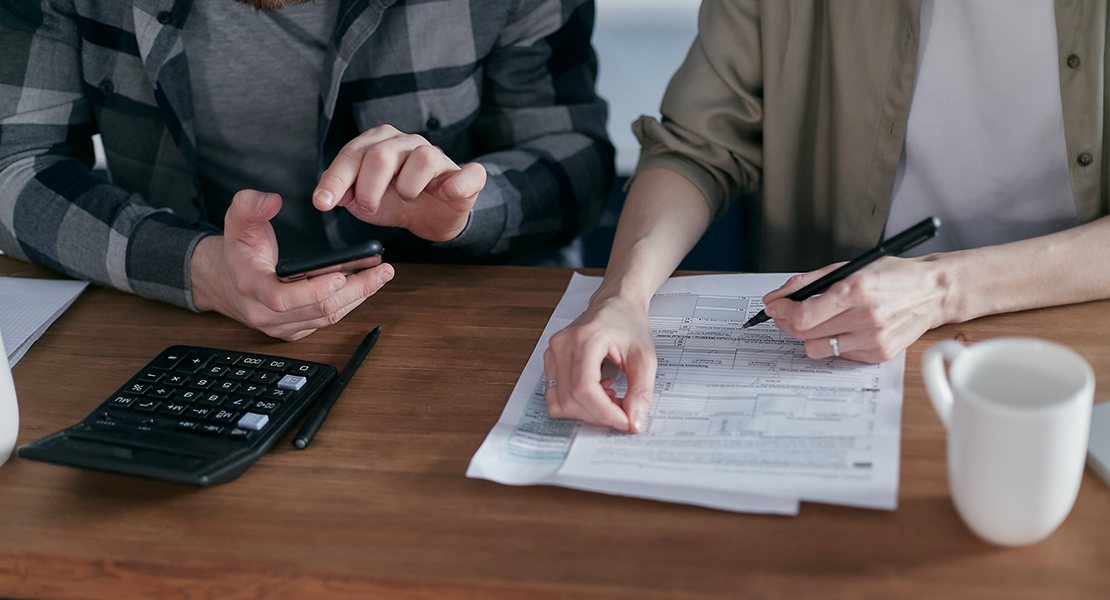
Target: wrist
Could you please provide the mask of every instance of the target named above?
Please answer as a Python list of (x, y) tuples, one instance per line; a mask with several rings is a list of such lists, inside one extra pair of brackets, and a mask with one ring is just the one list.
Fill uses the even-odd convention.
[(197, 310), (201, 311), (216, 310), (218, 306), (216, 289), (218, 279), (215, 273), (218, 269), (220, 256), (222, 249), (223, 236), (212, 235), (202, 239), (197, 243), (190, 261), (190, 281), (193, 303)]
[(961, 289), (961, 284), (959, 260), (953, 253), (937, 253), (922, 257), (930, 269), (930, 279), (938, 296), (940, 309), (937, 318), (937, 322), (933, 323), (930, 329), (950, 323), (958, 323), (974, 318), (968, 314), (968, 307)]

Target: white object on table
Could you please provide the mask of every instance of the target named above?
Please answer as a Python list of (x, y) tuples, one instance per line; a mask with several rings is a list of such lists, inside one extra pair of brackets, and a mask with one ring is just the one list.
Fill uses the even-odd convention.
[(4, 464), (12, 454), (18, 435), (19, 416), (15, 390), (10, 368), (4, 346), (2, 335), (0, 335), (0, 465)]
[[(1089, 432), (1095, 380), (1091, 367), (1081, 355), (1059, 344), (1030, 338), (997, 338), (966, 347), (955, 340), (945, 340), (928, 349), (922, 359), (922, 377), (935, 408), (948, 433), (947, 444), (948, 475), (953, 501), (960, 516), (974, 533), (992, 543), (1010, 546), (1028, 545), (1047, 537), (1063, 522), (1074, 504), (1081, 482)], [(943, 369), (944, 358), (951, 362), (947, 373)]]
[(50, 325), (70, 306), (87, 286), (86, 281), (0, 277), (0, 329), (7, 343), (8, 352), (6, 356), (10, 365), (14, 366), (35, 341), (39, 339)]

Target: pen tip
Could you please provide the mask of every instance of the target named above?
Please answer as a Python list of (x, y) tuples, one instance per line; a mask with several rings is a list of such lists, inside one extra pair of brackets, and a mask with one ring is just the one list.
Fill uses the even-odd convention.
[(293, 443), (296, 448), (300, 449), (304, 449), (307, 445), (305, 441), (301, 439), (295, 439)]

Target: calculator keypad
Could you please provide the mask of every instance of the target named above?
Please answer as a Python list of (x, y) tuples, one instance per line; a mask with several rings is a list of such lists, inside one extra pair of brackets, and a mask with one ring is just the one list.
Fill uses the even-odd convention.
[(168, 430), (248, 442), (256, 433), (264, 431), (284, 408), (293, 404), (314, 379), (319, 369), (317, 365), (278, 358), (194, 348), (185, 353), (166, 351), (139, 373), (85, 421), (92, 427), (103, 430), (125, 432)]

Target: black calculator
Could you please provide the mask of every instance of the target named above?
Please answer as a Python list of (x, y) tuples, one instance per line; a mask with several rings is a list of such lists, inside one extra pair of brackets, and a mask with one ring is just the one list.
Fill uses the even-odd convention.
[(233, 480), (260, 458), (336, 377), (336, 369), (330, 365), (265, 355), (187, 346), (170, 346), (79, 423), (19, 448), (19, 457), (82, 468), (207, 487)]

